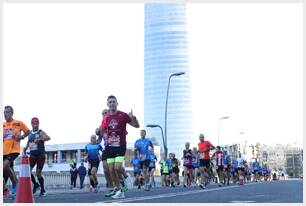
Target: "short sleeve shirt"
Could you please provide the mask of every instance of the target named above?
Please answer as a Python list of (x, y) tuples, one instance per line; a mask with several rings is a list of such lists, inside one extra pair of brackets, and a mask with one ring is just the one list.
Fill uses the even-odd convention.
[(115, 147), (126, 146), (126, 124), (130, 122), (131, 122), (131, 118), (125, 113), (120, 111), (116, 111), (118, 112), (114, 115), (108, 114), (103, 118), (102, 123), (102, 128), (106, 130), (106, 145), (110, 146), (111, 147)]
[(102, 146), (99, 144), (90, 144), (92, 143), (88, 144), (85, 147), (85, 151), (88, 155), (88, 160), (91, 161), (95, 161), (99, 160), (99, 153), (100, 155), (99, 151), (102, 151)]
[(149, 160), (150, 158), (150, 153), (149, 148), (152, 147), (153, 149), (153, 145), (152, 142), (148, 139), (146, 138), (144, 139), (141, 138), (139, 139), (135, 142), (134, 148), (138, 150), (139, 156), (142, 161), (145, 160)]
[(199, 159), (203, 159), (210, 160), (209, 151), (210, 147), (214, 146), (208, 141), (203, 141), (205, 142), (200, 142), (198, 145)]
[(29, 131), (28, 127), (22, 122), (17, 120), (15, 120), (13, 119), (12, 121), (3, 123), (3, 155), (6, 155), (14, 153), (20, 153), (20, 140), (18, 141), (17, 142), (16, 138), (21, 131), (23, 131), (25, 133)]

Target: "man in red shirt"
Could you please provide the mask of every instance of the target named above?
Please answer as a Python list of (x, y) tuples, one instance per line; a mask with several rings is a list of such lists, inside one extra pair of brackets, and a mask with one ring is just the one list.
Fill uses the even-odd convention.
[(198, 145), (198, 150), (200, 163), (201, 181), (200, 187), (203, 189), (205, 189), (206, 178), (205, 173), (206, 172), (207, 172), (210, 166), (210, 160), (209, 151), (215, 148), (209, 141), (204, 141), (204, 137), (205, 138), (203, 134), (200, 134), (199, 136), (200, 142)]
[(112, 178), (113, 184), (115, 187), (111, 193), (112, 193), (111, 197), (114, 199), (123, 198), (125, 197), (122, 188), (120, 181), (123, 181), (122, 178), (124, 176), (125, 170), (123, 167), (124, 157), (125, 159), (126, 145), (126, 125), (129, 124), (135, 128), (139, 128), (139, 123), (135, 116), (133, 115), (132, 111), (128, 114), (117, 110), (118, 103), (115, 96), (112, 95), (107, 98), (107, 104), (109, 108), (109, 114), (105, 115), (102, 121), (102, 135), (106, 132), (106, 146), (107, 162), (109, 166), (109, 170)]

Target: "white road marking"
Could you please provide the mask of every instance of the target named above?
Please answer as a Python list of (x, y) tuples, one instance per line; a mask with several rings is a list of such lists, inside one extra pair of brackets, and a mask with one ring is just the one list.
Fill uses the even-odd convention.
[(109, 203), (116, 202), (120, 203), (127, 202), (139, 201), (153, 199), (165, 198), (179, 196), (191, 194), (195, 194), (200, 193), (214, 191), (230, 189), (235, 188), (243, 187), (256, 184), (261, 184), (259, 181), (258, 183), (254, 183), (246, 184), (242, 186), (237, 185), (222, 187), (207, 189), (196, 190), (194, 191), (180, 192), (165, 194), (156, 195), (140, 197), (135, 197), (123, 199), (117, 200), (112, 200), (97, 202), (98, 203)]

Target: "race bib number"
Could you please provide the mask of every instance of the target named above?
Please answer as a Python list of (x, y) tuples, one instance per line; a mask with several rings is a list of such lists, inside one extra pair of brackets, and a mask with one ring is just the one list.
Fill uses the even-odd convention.
[(184, 159), (184, 164), (187, 165), (191, 165), (192, 163), (190, 159)]
[(118, 134), (117, 136), (115, 132), (112, 132), (111, 135), (110, 134), (108, 141), (109, 139), (109, 146), (118, 147), (120, 146), (120, 137)]
[(145, 160), (146, 159), (146, 155), (142, 154), (139, 155), (141, 160)]
[(199, 153), (199, 157), (200, 159), (204, 159), (205, 156), (204, 153)]
[(4, 137), (2, 137), (6, 140), (10, 139), (14, 139), (14, 131), (11, 129), (4, 129)]
[(37, 150), (38, 148), (37, 144), (33, 142), (29, 142), (29, 145), (30, 151)]

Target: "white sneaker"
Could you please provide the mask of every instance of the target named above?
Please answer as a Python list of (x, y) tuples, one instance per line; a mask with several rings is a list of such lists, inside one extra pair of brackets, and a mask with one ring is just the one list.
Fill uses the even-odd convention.
[(125, 179), (125, 183), (129, 189), (133, 188), (133, 183), (132, 178), (131, 178), (129, 173), (127, 173), (127, 176), (129, 176)]
[(112, 197), (112, 199), (120, 199), (125, 198), (124, 192), (120, 190), (118, 190)]

